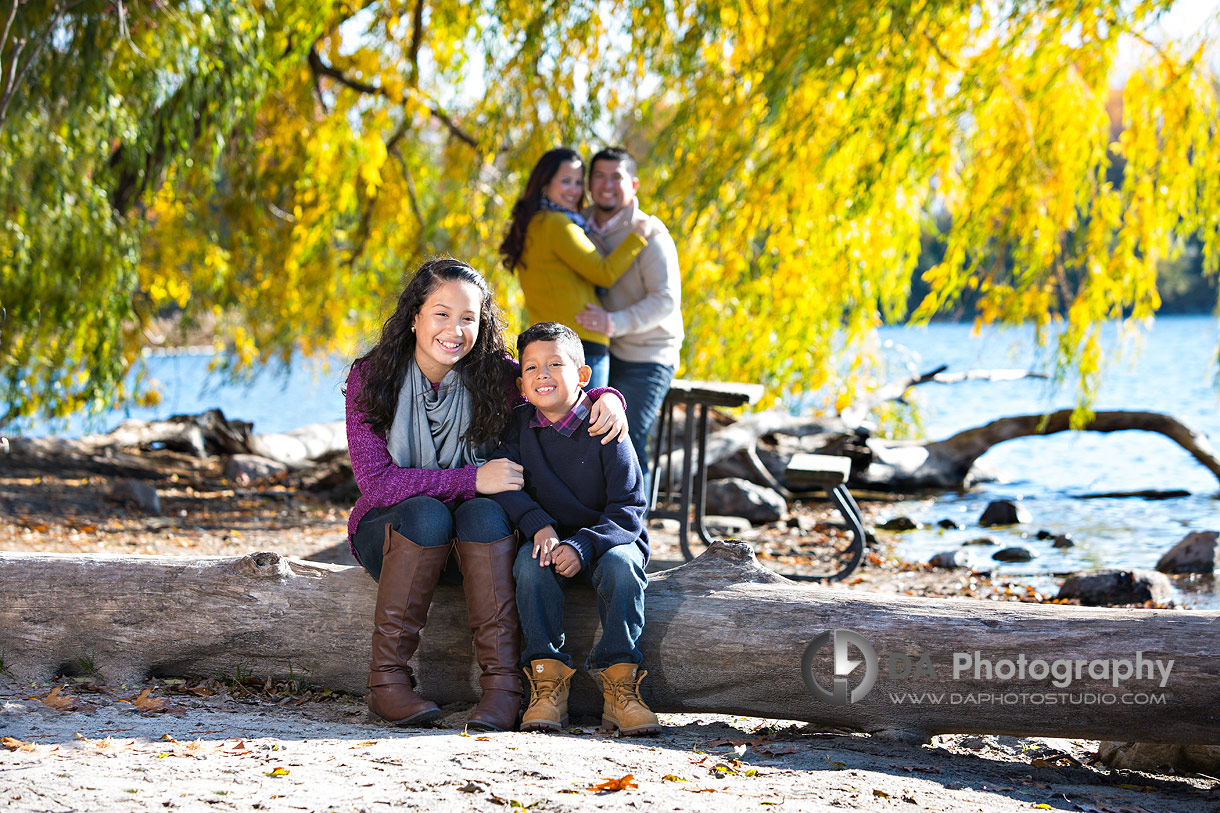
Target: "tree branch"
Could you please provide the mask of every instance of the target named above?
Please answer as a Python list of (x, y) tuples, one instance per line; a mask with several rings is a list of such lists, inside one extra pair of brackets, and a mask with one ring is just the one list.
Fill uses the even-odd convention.
[[(42, 50), (49, 41), (63, 15), (74, 6), (82, 4), (83, 0), (74, 0), (56, 9), (52, 18), (36, 42), (34, 48), (23, 65), (18, 66), (21, 53), (29, 43), (29, 40), (22, 40), (14, 49), (8, 80), (0, 97), (0, 127), (4, 123), (10, 103), (24, 77), (37, 61)], [(17, 7), (23, 0), (15, 0), (9, 24), (15, 17)], [(4, 38), (7, 39), (10, 25), (6, 24)]]
[[(381, 96), (393, 102), (396, 101), (387, 94), (384, 88), (369, 84), (349, 77), (333, 66), (326, 64), (319, 55), (315, 47), (311, 47), (309, 55), (309, 65), (314, 72), (332, 79), (349, 89), (369, 95)], [(465, 132), (445, 113), (437, 106), (426, 104), (429, 114), (444, 125), (454, 137), (472, 147), (477, 147), (478, 143), (474, 138)]]
[(413, 27), (411, 43), (407, 55), (411, 65), (410, 81), (412, 86), (418, 86), (419, 75), (418, 56), (422, 44), (423, 30), (423, 18), (424, 0), (417, 0), (414, 10), (412, 22)]

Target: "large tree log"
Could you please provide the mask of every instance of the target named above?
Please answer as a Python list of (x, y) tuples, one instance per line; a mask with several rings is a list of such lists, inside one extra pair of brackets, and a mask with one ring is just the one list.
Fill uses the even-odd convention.
[[(1103, 609), (881, 596), (793, 583), (759, 567), (747, 545), (718, 542), (696, 561), (653, 576), (647, 592), (647, 627), (641, 644), (649, 674), (643, 685), (645, 696), (658, 711), (714, 712), (783, 718), (902, 736), (968, 732), (1192, 743), (1220, 743), (1220, 710), (1215, 701), (1220, 662), (1220, 612)], [(359, 569), (300, 562), (261, 552), (237, 559), (6, 554), (0, 557), (0, 644), (6, 672), (20, 679), (45, 681), (87, 658), (110, 682), (135, 681), (151, 675), (210, 676), (241, 672), (276, 678), (295, 676), (319, 685), (355, 691), (363, 690), (376, 585)], [(441, 587), (436, 596), (417, 666), (423, 693), (441, 702), (474, 701), (477, 684), (460, 587)], [(878, 684), (859, 701), (840, 706), (818, 699), (806, 678), (832, 692), (831, 642), (804, 669), (803, 660), (812, 642), (836, 629), (857, 631), (877, 653)], [(1065, 688), (1048, 679), (987, 679), (980, 665), (987, 660), (992, 670), (1061, 663), (1153, 663), (1174, 660), (1167, 676), (1102, 678), (1091, 664)], [(572, 588), (568, 600), (569, 644), (579, 663), (596, 633), (596, 604), (588, 588)], [(573, 709), (588, 714), (601, 708), (590, 680), (582, 673), (574, 684)], [(838, 671), (854, 690), (866, 668), (847, 669), (862, 653), (846, 647)], [(981, 664), (954, 675), (955, 658)], [(1146, 695), (1164, 696), (1164, 703), (1132, 703)], [(925, 700), (896, 702), (896, 693)]]
[[(870, 439), (869, 445), (875, 454), (874, 460), (860, 480), (871, 487), (914, 488), (963, 488), (976, 461), (995, 445), (1016, 438), (1070, 431), (1071, 410), (1060, 410), (1047, 415), (1030, 415), (1001, 418), (982, 426), (962, 431), (944, 440), (924, 443), (892, 444)], [(1135, 411), (1104, 411), (1095, 413), (1093, 420), (1081, 427), (1081, 431), (1109, 432), (1135, 430), (1157, 432), (1175, 441), (1220, 479), (1220, 462), (1205, 435), (1192, 429), (1173, 417), (1162, 413)]]

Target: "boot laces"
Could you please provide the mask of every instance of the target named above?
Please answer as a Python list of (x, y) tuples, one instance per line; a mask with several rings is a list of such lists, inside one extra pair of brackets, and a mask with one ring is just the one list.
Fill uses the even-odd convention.
[(639, 686), (644, 676), (638, 672), (635, 678), (628, 678), (624, 681), (618, 682), (611, 680), (606, 680), (615, 696), (616, 701), (623, 705), (627, 705), (631, 703), (638, 703), (642, 704), (642, 700), (639, 695)]
[(562, 677), (546, 678), (531, 679), (531, 705), (540, 700), (546, 698), (552, 698), (558, 695), (563, 686), (568, 682), (568, 678)]

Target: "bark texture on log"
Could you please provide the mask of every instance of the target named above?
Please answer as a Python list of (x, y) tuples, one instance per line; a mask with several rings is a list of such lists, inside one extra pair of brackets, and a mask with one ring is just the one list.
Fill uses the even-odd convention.
[[(653, 576), (648, 591), (643, 694), (657, 711), (713, 712), (782, 718), (917, 738), (936, 733), (967, 732), (1209, 744), (1220, 742), (1220, 710), (1214, 700), (1220, 665), (1220, 612), (1123, 610), (881, 596), (793, 583), (758, 566), (748, 545), (718, 542), (696, 561)], [(261, 552), (237, 559), (29, 554), (0, 555), (0, 644), (7, 672), (20, 680), (47, 680), (87, 655), (110, 683), (143, 679), (146, 675), (207, 676), (246, 673), (278, 678), (292, 675), (318, 685), (363, 692), (376, 586), (359, 568), (311, 564)], [(436, 595), (416, 664), (422, 692), (440, 703), (475, 700), (478, 686), (460, 587), (441, 587)], [(807, 648), (824, 633), (837, 629), (857, 631), (877, 653), (879, 680), (860, 701), (840, 706), (820, 701), (809, 688), (802, 662)], [(1034, 678), (1005, 680), (953, 674), (955, 652), (991, 662), (1044, 660), (1174, 660), (1168, 679), (1110, 680), (1084, 673), (1064, 689)], [(598, 629), (596, 603), (589, 588), (573, 587), (567, 596), (568, 646), (579, 666)], [(595, 714), (601, 700), (583, 671), (573, 685), (573, 711)], [(811, 678), (828, 690), (835, 673), (829, 645), (811, 663)], [(896, 693), (943, 695), (941, 703), (894, 702)], [(1123, 703), (1123, 693), (1164, 694), (1164, 703)], [(1035, 694), (1063, 696), (1053, 703), (1022, 700)], [(845, 674), (854, 688), (864, 668)], [(1097, 695), (1096, 702), (1072, 702), (1070, 698)]]

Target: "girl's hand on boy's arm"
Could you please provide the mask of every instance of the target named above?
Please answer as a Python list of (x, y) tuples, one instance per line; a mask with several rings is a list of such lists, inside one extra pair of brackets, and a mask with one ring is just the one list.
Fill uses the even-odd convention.
[(552, 558), (555, 568), (555, 572), (559, 575), (570, 578), (578, 574), (581, 569), (581, 562), (580, 555), (572, 545), (560, 544), (554, 551)]
[(589, 434), (593, 436), (603, 435), (602, 446), (615, 440), (624, 441), (628, 436), (628, 425), (623, 402), (618, 395), (612, 392), (606, 392), (595, 402), (590, 412), (590, 423)]
[(476, 493), (486, 495), (494, 494), (508, 491), (520, 491), (524, 486), (523, 469), (521, 465), (505, 458), (498, 458), (489, 461), (478, 467), (476, 474)]
[(532, 558), (538, 559), (539, 567), (548, 567), (553, 561), (552, 552), (559, 546), (559, 539), (553, 526), (547, 525), (535, 533), (533, 540)]

